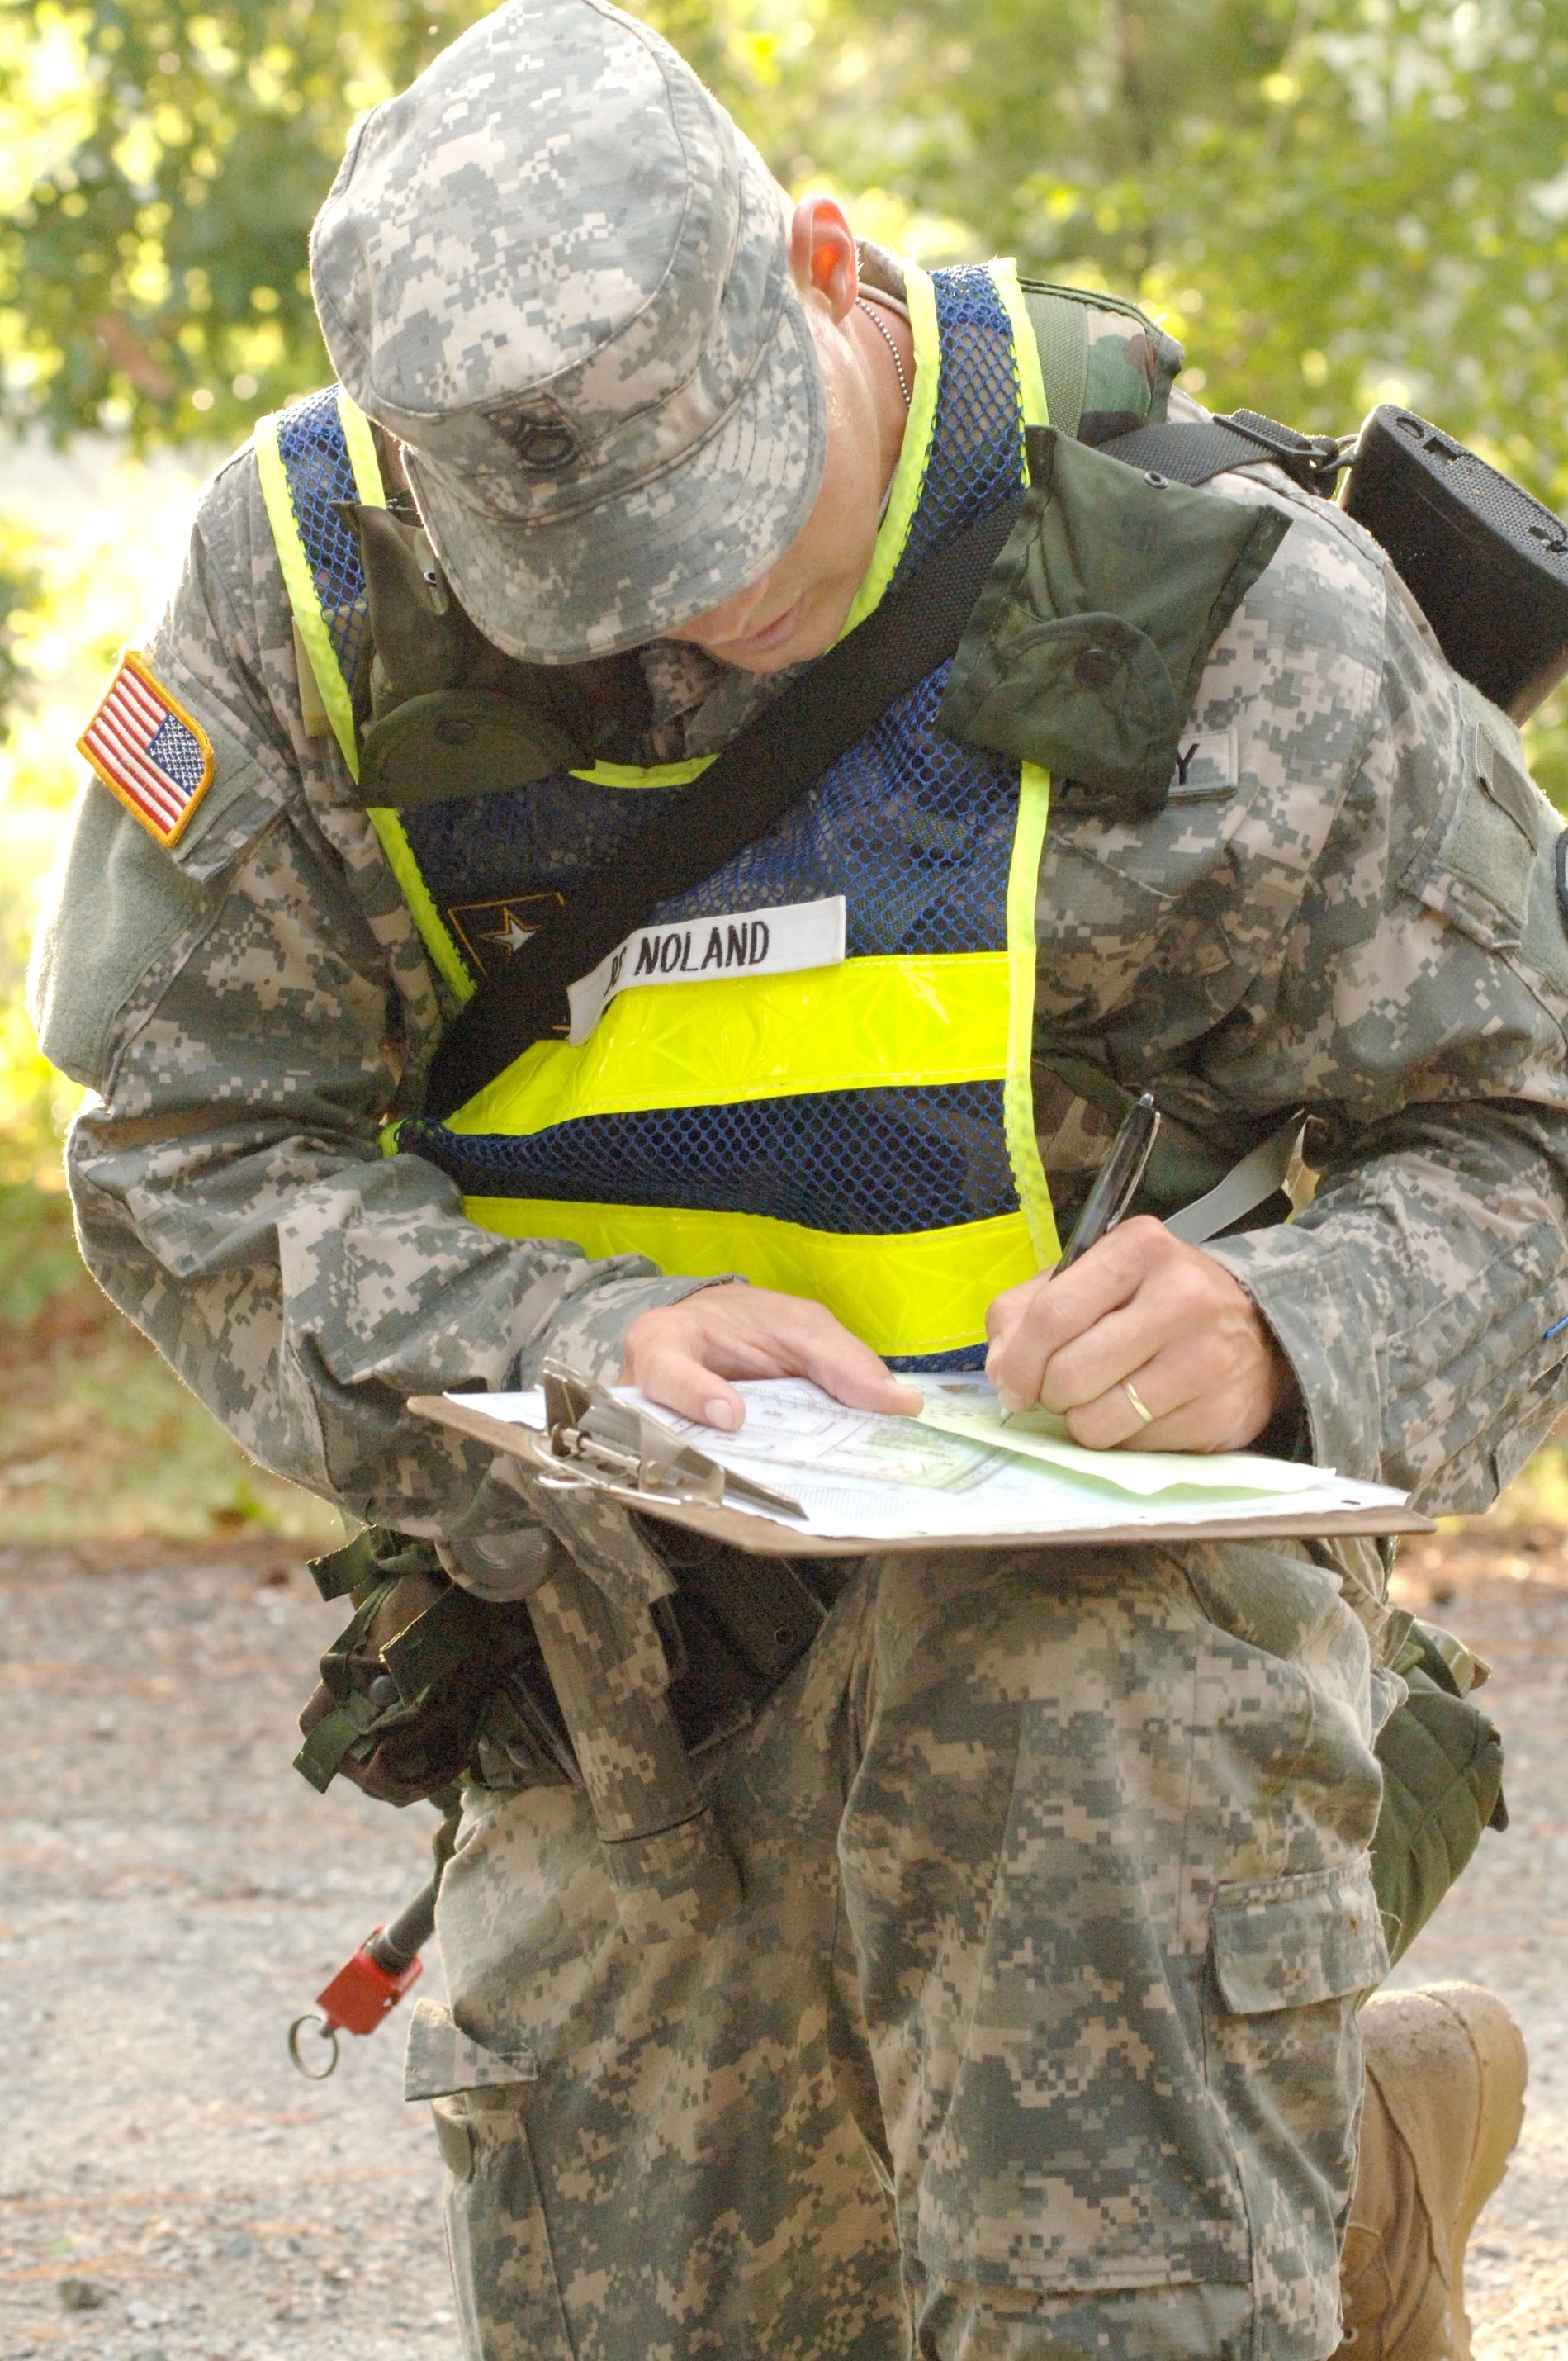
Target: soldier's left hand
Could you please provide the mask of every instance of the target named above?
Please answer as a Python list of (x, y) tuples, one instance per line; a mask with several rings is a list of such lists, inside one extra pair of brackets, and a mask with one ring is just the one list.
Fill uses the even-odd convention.
[[(1157, 1220), (1137, 1216), (1115, 1228), (1057, 1279), (1048, 1273), (997, 1296), (989, 1310), (987, 1372), (1010, 1411), (1039, 1404), (1065, 1415), (1071, 1438), (1087, 1447), (1208, 1452), (1245, 1449), (1294, 1395), (1294, 1378), (1245, 1290), (1218, 1261), (1176, 1238)], [(1151, 1413), (1147, 1423), (1138, 1416), (1134, 1397)]]

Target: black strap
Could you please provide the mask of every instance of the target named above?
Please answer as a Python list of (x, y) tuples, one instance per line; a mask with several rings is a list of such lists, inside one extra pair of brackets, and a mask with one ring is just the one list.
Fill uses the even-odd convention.
[(1173, 481), (1194, 487), (1228, 469), (1271, 460), (1310, 492), (1331, 496), (1338, 474), (1349, 462), (1336, 437), (1305, 435), (1260, 413), (1245, 410), (1202, 422), (1168, 422), (1143, 426), (1097, 445), (1102, 454)]
[(661, 796), (609, 867), (565, 900), (521, 949), (484, 981), (448, 1028), (432, 1062), (426, 1092), (426, 1115), (442, 1122), (537, 1040), (565, 1036), (569, 1027), (568, 985), (594, 970), (659, 903), (697, 884), (761, 836), (893, 704), (956, 651), (979, 593), (1019, 513), (1021, 497), (1014, 495), (930, 557), (854, 631), (816, 663), (800, 682), (740, 731), (672, 807)]

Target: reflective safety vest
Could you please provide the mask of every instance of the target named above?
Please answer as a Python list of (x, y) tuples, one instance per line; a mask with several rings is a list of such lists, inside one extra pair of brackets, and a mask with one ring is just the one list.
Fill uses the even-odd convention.
[[(1053, 1262), (1059, 1249), (1034, 1126), (1030, 1070), (1036, 968), (1035, 903), (1049, 786), (1043, 771), (936, 734), (946, 664), (901, 698), (758, 840), (691, 891), (671, 899), (573, 995), (572, 1038), (535, 1043), (446, 1122), (405, 1121), (397, 1146), (435, 1161), (459, 1183), (468, 1216), (495, 1232), (572, 1241), (591, 1257), (643, 1254), (672, 1273), (729, 1274), (819, 1301), (896, 1367), (978, 1366), (990, 1300)], [(698, 762), (641, 771), (604, 763), (476, 797), (370, 814), (433, 963), (460, 1001), (526, 938), (533, 912), (610, 861), (650, 793), (667, 798), (672, 829)], [(903, 575), (1022, 484), (1024, 426), (1047, 423), (1040, 365), (1013, 265), (907, 274), (916, 365), (910, 419), (872, 566), (845, 627), (851, 629)], [(368, 423), (337, 388), (265, 420), (256, 433), (260, 479), (299, 634), (349, 769), (358, 774), (349, 690), (368, 624), (357, 543), (332, 504), (385, 499)]]

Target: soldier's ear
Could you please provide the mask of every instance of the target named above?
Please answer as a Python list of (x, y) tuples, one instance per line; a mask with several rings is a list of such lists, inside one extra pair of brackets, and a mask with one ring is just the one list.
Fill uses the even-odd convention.
[(790, 269), (797, 289), (803, 293), (812, 290), (825, 300), (834, 321), (842, 320), (853, 307), (859, 292), (858, 258), (854, 238), (839, 203), (831, 197), (815, 196), (803, 199), (793, 212), (788, 235)]

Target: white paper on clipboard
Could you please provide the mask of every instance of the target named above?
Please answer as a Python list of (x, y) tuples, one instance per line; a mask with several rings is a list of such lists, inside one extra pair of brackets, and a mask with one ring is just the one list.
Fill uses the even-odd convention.
[[(741, 1380), (747, 1422), (734, 1435), (684, 1420), (628, 1388), (610, 1389), (618, 1398), (648, 1411), (725, 1467), (771, 1484), (800, 1503), (798, 1520), (746, 1509), (743, 1513), (826, 1542), (856, 1540), (886, 1544), (981, 1536), (1094, 1540), (1098, 1535), (1222, 1535), (1227, 1525), (1254, 1527), (1276, 1518), (1288, 1520), (1296, 1531), (1336, 1530), (1349, 1513), (1367, 1520), (1365, 1530), (1424, 1529), (1404, 1508), (1405, 1494), (1322, 1471), (1244, 1454), (1223, 1475), (1187, 1455), (1127, 1455), (1132, 1465), (1119, 1472), (1117, 1453), (1091, 1454), (1070, 1445), (1062, 1465), (995, 1444), (989, 1437), (917, 1420), (847, 1410), (806, 1379)], [(543, 1392), (449, 1395), (445, 1400), (488, 1420), (540, 1431), (545, 1422)], [(971, 1412), (980, 1400), (975, 1380), (964, 1388)]]

